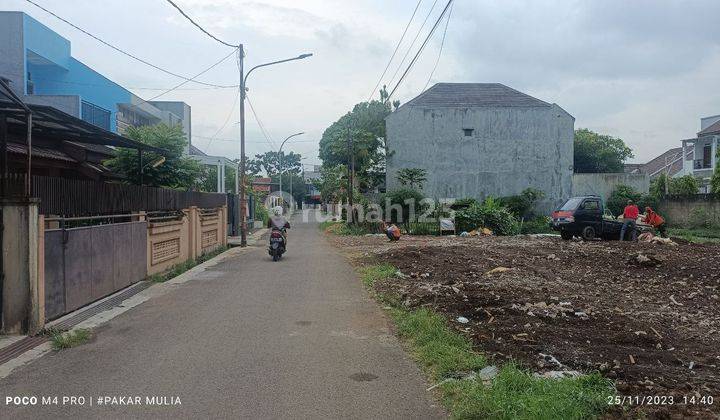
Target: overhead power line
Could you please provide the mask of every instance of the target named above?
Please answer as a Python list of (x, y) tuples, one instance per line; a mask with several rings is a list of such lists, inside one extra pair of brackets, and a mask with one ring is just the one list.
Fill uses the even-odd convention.
[(396, 54), (404, 39), (409, 27), (410, 26), (419, 7), (423, 0), (418, 0), (410, 19), (406, 25), (402, 34), (388, 62), (386, 66), (368, 98), (368, 102), (371, 100), (375, 92), (380, 85)]
[(246, 95), (246, 98), (250, 107), (252, 113), (263, 135), (267, 141), (267, 143), (271, 146), (273, 150), (277, 150), (277, 146), (268, 133), (265, 128), (263, 123), (259, 118), (253, 106), (249, 96)]
[(216, 41), (224, 45), (235, 48), (240, 46), (238, 45), (231, 44), (221, 40), (207, 31), (202, 26), (197, 23), (189, 16), (175, 3), (171, 0), (165, 0), (169, 3), (183, 15), (183, 16), (204, 33)]
[(395, 79), (395, 78), (405, 62), (405, 61), (412, 50), (416, 42), (432, 13), (436, 5), (438, 0), (434, 0), (431, 7), (411, 43), (397, 67), (388, 85), (392, 85)]
[(134, 104), (134, 106), (138, 106), (144, 103), (152, 101), (170, 92), (175, 90), (188, 83), (194, 81), (194, 79), (200, 76), (209, 71), (223, 62), (236, 53), (237, 49), (236, 50), (227, 55), (217, 62), (213, 64), (209, 67), (205, 69), (191, 78), (182, 82), (175, 86), (166, 90), (159, 94), (154, 96), (150, 99), (144, 100), (137, 104)]
[[(213, 139), (213, 141), (226, 142), (230, 142), (239, 143), (239, 138), (231, 139), (233, 138), (214, 137), (202, 136), (193, 134), (193, 139), (197, 138), (200, 139), (209, 140)], [(292, 144), (299, 143), (317, 143), (319, 140), (295, 140)], [(250, 141), (246, 140), (246, 143), (259, 144), (267, 144), (267, 140)]]
[(238, 89), (237, 94), (236, 94), (232, 105), (230, 111), (221, 127), (217, 130), (208, 143), (207, 147), (209, 148), (211, 145), (216, 136), (218, 135), (224, 130), (228, 123), (231, 117), (234, 112), (240, 95), (240, 91)]
[(422, 52), (443, 18), (446, 13), (453, 2), (453, 0), (448, 0), (448, 2), (425, 39), (415, 55), (402, 75), (395, 86), (389, 94), (387, 100), (389, 100), (405, 78), (416, 62), (418, 58)]
[[(32, 81), (42, 81), (55, 83), (62, 84), (82, 86), (97, 87), (106, 87), (106, 84), (100, 84), (64, 81), (62, 80), (43, 78), (39, 78), (33, 77)], [(236, 86), (219, 87), (207, 87), (185, 88), (179, 88), (174, 90), (192, 91), (205, 90), (209, 90), (226, 89), (231, 88), (236, 89)], [(137, 90), (164, 91), (170, 88), (164, 87), (149, 87), (127, 86), (122, 86), (126, 89)]]
[(437, 68), (441, 58), (445, 41), (446, 36), (449, 23), (454, 5), (453, 3), (448, 12), (448, 16), (446, 20), (445, 26), (437, 58), (434, 65), (427, 82), (422, 91), (425, 91), (430, 83), (433, 76)]
[(134, 55), (110, 43), (87, 31), (79, 27), (71, 22), (31, 0), (25, 0), (29, 3), (51, 15), (79, 31), (108, 47), (118, 52), (155, 69), (181, 79), (203, 85), (223, 88), (236, 87), (239, 85), (222, 85), (203, 82), (178, 74), (158, 66)]

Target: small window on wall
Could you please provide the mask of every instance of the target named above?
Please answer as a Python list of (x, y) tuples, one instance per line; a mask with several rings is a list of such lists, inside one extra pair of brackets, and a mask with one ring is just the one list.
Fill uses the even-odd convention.
[(465, 138), (466, 137), (468, 137), (473, 136), (474, 130), (475, 129), (469, 128), (464, 128), (463, 130)]

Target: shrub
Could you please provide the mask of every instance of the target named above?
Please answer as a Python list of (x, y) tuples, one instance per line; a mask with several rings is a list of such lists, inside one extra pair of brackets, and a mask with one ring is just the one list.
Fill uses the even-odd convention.
[(472, 198), (464, 198), (456, 200), (451, 204), (450, 208), (453, 210), (461, 210), (470, 207), (470, 206), (479, 204), (479, 203), (476, 199)]
[(491, 229), (496, 235), (513, 235), (519, 233), (519, 226), (518, 222), (510, 211), (506, 208), (500, 205), (497, 200), (489, 198), (482, 204), (475, 204), (465, 209), (458, 211), (455, 216), (457, 231), (469, 231), (484, 227)]
[(510, 210), (517, 218), (528, 217), (532, 215), (536, 203), (545, 196), (543, 191), (533, 188), (527, 188), (518, 195), (503, 197), (499, 199), (502, 204)]
[(647, 194), (643, 194), (636, 191), (631, 187), (623, 184), (618, 184), (611, 194), (606, 203), (606, 207), (616, 216), (622, 214), (628, 200), (632, 200), (642, 211), (644, 207), (649, 206), (655, 208), (657, 207), (657, 198)]
[[(384, 218), (388, 218), (394, 223), (403, 224), (407, 227), (410, 222), (414, 222), (416, 218), (424, 212), (426, 207), (422, 202), (425, 198), (422, 193), (413, 189), (403, 188), (388, 192), (383, 196), (380, 204), (382, 209)], [(390, 210), (398, 205), (402, 212), (394, 211)], [(415, 212), (411, 215), (411, 210)], [(390, 204), (390, 209), (387, 208)]]
[(691, 196), (697, 194), (699, 190), (700, 186), (700, 181), (692, 175), (687, 175), (677, 178), (671, 178), (669, 181), (669, 190), (670, 194), (674, 195), (683, 196)]
[(521, 224), (520, 233), (524, 234), (553, 233), (553, 231), (549, 224), (551, 219), (546, 216), (542, 216), (524, 220)]

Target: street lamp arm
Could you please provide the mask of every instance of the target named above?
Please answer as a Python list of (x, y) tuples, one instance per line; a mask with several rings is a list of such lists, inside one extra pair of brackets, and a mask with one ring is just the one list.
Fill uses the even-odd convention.
[(291, 135), (284, 139), (279, 149), (279, 153), (281, 153), (284, 145), (290, 138), (304, 134), (304, 132), (300, 132)]
[(260, 64), (253, 67), (244, 75), (243, 84), (245, 87), (248, 76), (252, 73), (252, 71), (258, 68), (272, 65), (302, 59), (307, 58), (313, 55), (311, 52), (306, 54), (302, 54), (296, 57), (281, 60)]

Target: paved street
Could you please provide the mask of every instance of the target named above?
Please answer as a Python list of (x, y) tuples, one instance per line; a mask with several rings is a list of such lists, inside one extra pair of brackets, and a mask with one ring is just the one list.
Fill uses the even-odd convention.
[[(378, 306), (367, 297), (353, 271), (343, 258), (323, 239), (316, 223), (295, 223), (289, 237), (289, 251), (281, 262), (273, 263), (262, 246), (210, 268), (198, 278), (128, 311), (96, 330), (92, 342), (73, 349), (49, 354), (18, 370), (0, 382), (2, 397), (0, 418), (35, 418), (39, 416), (84, 417), (266, 418), (435, 418), (443, 415), (427, 391), (423, 376), (389, 331), (387, 320)], [(10, 408), (4, 404), (6, 395), (60, 396), (141, 396), (144, 404), (146, 396), (180, 397), (181, 406), (98, 406), (95, 400), (92, 407), (40, 407)]]

